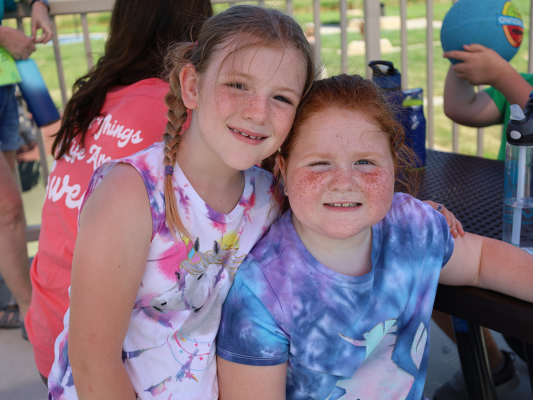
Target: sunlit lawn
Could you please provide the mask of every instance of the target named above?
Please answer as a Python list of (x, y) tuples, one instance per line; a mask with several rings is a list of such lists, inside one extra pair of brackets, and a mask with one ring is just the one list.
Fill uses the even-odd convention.
[[(408, 87), (422, 87), (427, 94), (426, 47), (426, 29), (408, 30), (408, 44), (415, 47), (408, 50), (409, 65), (408, 76)], [(62, 109), (62, 101), (54, 55), (52, 46), (38, 45), (37, 51), (31, 56), (36, 61), (47, 84), (55, 104)], [(75, 80), (87, 72), (84, 44), (75, 44), (61, 45), (61, 54), (69, 97)], [(322, 54), (327, 75), (340, 74), (340, 34), (322, 35)], [(439, 44), (440, 30), (434, 28), (434, 67), (433, 72), (435, 96), (443, 96), (444, 81), (450, 62), (442, 57), (442, 49)], [(451, 151), (451, 122), (443, 115), (442, 106), (437, 104), (434, 109), (435, 148)], [(485, 129), (484, 144), (484, 156), (495, 158), (499, 147), (501, 126)], [(476, 129), (460, 128), (460, 153), (476, 154)], [(323, 0), (321, 18), (323, 24), (338, 24), (340, 19), (338, 8), (338, 1)], [(297, 21), (302, 25), (313, 20), (311, 0), (294, 0), (293, 5)], [(59, 33), (81, 33), (81, 27), (78, 15), (56, 17)], [(108, 32), (109, 13), (88, 14), (90, 32)], [(520, 50), (512, 61), (512, 65), (519, 71), (527, 71), (527, 57), (528, 35), (526, 34)], [(416, 18), (425, 17), (426, 11), (425, 0), (408, 1), (408, 18)], [(350, 56), (349, 61), (349, 73), (365, 74), (365, 56)], [(442, 20), (451, 4), (451, 0), (434, 0), (434, 20)], [(523, 15), (527, 33), (529, 29), (529, 2), (525, 0), (514, 0)], [(399, 49), (400, 45), (400, 32), (396, 31), (381, 31), (381, 37), (389, 39), (392, 45)], [(399, 1), (385, 0), (385, 15), (399, 15)], [(104, 40), (91, 40), (94, 62), (103, 52)], [(390, 60), (399, 68), (401, 53), (397, 51), (389, 54), (382, 54), (382, 59)], [(349, 8), (363, 8), (362, 0), (348, 0)], [(348, 41), (363, 40), (362, 35), (358, 32), (349, 32)], [(214, 8), (217, 13), (228, 7), (228, 4), (217, 4)], [(275, 5), (284, 8), (284, 1), (271, 2), (267, 1), (267, 5)], [(28, 27), (29, 19), (24, 23)]]

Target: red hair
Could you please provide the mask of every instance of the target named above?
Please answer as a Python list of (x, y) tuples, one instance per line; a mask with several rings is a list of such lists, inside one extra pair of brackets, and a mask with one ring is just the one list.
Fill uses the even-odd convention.
[[(314, 82), (312, 87), (300, 104), (290, 133), (277, 154), (270, 157), (262, 163), (263, 168), (273, 171), (275, 157), (279, 155), (287, 161), (296, 144), (301, 140), (305, 140), (305, 133), (300, 128), (311, 116), (319, 112), (330, 109), (342, 109), (362, 112), (369, 123), (376, 124), (387, 138), (395, 172), (396, 184), (396, 189), (415, 195), (418, 188), (419, 180), (415, 168), (416, 155), (406, 143), (405, 133), (402, 126), (395, 118), (394, 114), (382, 93), (372, 82), (358, 75), (347, 75), (343, 74)], [(288, 208), (288, 198), (284, 199), (283, 212)], [(282, 171), (277, 171), (276, 175), (279, 180)]]

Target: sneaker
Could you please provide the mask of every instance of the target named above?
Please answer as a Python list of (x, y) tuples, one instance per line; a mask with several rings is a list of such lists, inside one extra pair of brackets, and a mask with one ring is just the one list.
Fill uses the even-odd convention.
[(0, 329), (9, 329), (20, 328), (21, 322), (19, 316), (19, 310), (17, 305), (9, 306), (0, 308)]
[[(497, 374), (492, 374), (493, 381), (495, 386), (497, 396), (502, 396), (511, 392), (519, 386), (520, 382), (520, 378), (514, 365), (514, 361), (517, 357), (512, 353), (502, 350), (501, 349), (504, 360), (504, 369)], [(450, 380), (439, 388), (435, 393), (433, 399), (436, 400), (469, 400), (466, 389), (464, 378), (462, 371), (458, 371)]]

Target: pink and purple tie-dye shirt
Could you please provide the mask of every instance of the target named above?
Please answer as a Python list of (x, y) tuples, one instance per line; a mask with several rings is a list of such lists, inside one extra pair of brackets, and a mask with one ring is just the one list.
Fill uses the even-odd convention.
[(241, 267), (223, 308), (222, 319), (217, 340), (217, 352), (220, 357), (241, 364), (261, 366), (276, 365), (288, 362), (286, 395), (289, 400), (349, 400), (382, 400), (399, 399), (418, 400), (422, 398), (428, 359), (430, 319), (440, 271), (453, 253), (454, 243), (445, 218), (426, 204), (402, 194), (396, 194), (391, 209), (384, 219), (372, 227), (372, 271), (362, 276), (353, 277), (337, 273), (318, 262), (304, 246), (293, 227), (290, 211), (276, 222), (250, 253)]
[[(142, 151), (119, 161), (112, 161), (96, 170), (88, 187), (85, 200), (113, 167), (119, 162), (129, 163), (136, 168), (143, 178), (150, 200), (153, 225), (152, 239), (145, 271), (136, 299), (122, 353), (122, 358), (139, 399), (217, 399), (218, 393), (214, 339), (218, 329), (222, 305), (243, 259), (272, 223), (272, 201), (275, 185), (273, 175), (256, 167), (244, 171), (245, 187), (238, 205), (228, 214), (220, 214), (209, 207), (194, 190), (177, 164), (173, 178), (181, 219), (192, 238), (181, 236), (176, 241), (165, 223), (163, 144), (157, 143)], [(64, 317), (65, 328), (55, 343), (55, 360), (49, 378), (49, 399), (78, 399), (68, 358), (69, 310)]]

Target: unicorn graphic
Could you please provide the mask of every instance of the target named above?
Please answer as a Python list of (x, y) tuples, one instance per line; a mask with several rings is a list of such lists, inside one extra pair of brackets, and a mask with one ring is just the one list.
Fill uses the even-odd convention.
[[(214, 241), (212, 250), (201, 253), (199, 238), (190, 246), (187, 259), (180, 264), (180, 273), (176, 274), (177, 282), (172, 288), (151, 300), (150, 305), (156, 310), (163, 313), (174, 311), (190, 310), (190, 314), (184, 322), (179, 330), (167, 338), (166, 344), (177, 362), (180, 369), (174, 378), (180, 381), (186, 377), (192, 380), (190, 371), (204, 371), (214, 359), (214, 354), (211, 350), (213, 342), (210, 337), (218, 328), (223, 300), (233, 281), (236, 272), (245, 256), (236, 257), (237, 248), (222, 248), (218, 241)], [(205, 340), (206, 335), (211, 339)]]
[(187, 259), (180, 264), (180, 271), (186, 270), (185, 276), (182, 280), (182, 273), (176, 273), (177, 282), (171, 289), (153, 298), (150, 303), (153, 308), (160, 312), (191, 310), (191, 314), (188, 319), (197, 320), (199, 315), (205, 315), (207, 309), (213, 310), (213, 304), (208, 301), (214, 301), (220, 289), (215, 289), (227, 270), (233, 280), (235, 273), (245, 256), (235, 257), (237, 249), (233, 248), (222, 249), (218, 242), (214, 241), (213, 249), (204, 253), (199, 251), (200, 244), (198, 237), (189, 250)]
[[(350, 338), (339, 333), (342, 338), (355, 346), (366, 346), (366, 357), (351, 379), (337, 381), (336, 387), (327, 400), (339, 399), (346, 400), (370, 399), (375, 400), (395, 399), (404, 400), (407, 396), (414, 382), (415, 377), (402, 369), (391, 359), (397, 340), (397, 319), (391, 319), (377, 325), (370, 331), (363, 334), (365, 340), (358, 340)], [(421, 321), (413, 340), (411, 350), (411, 357), (415, 365), (419, 370), (428, 337), (428, 331)]]

